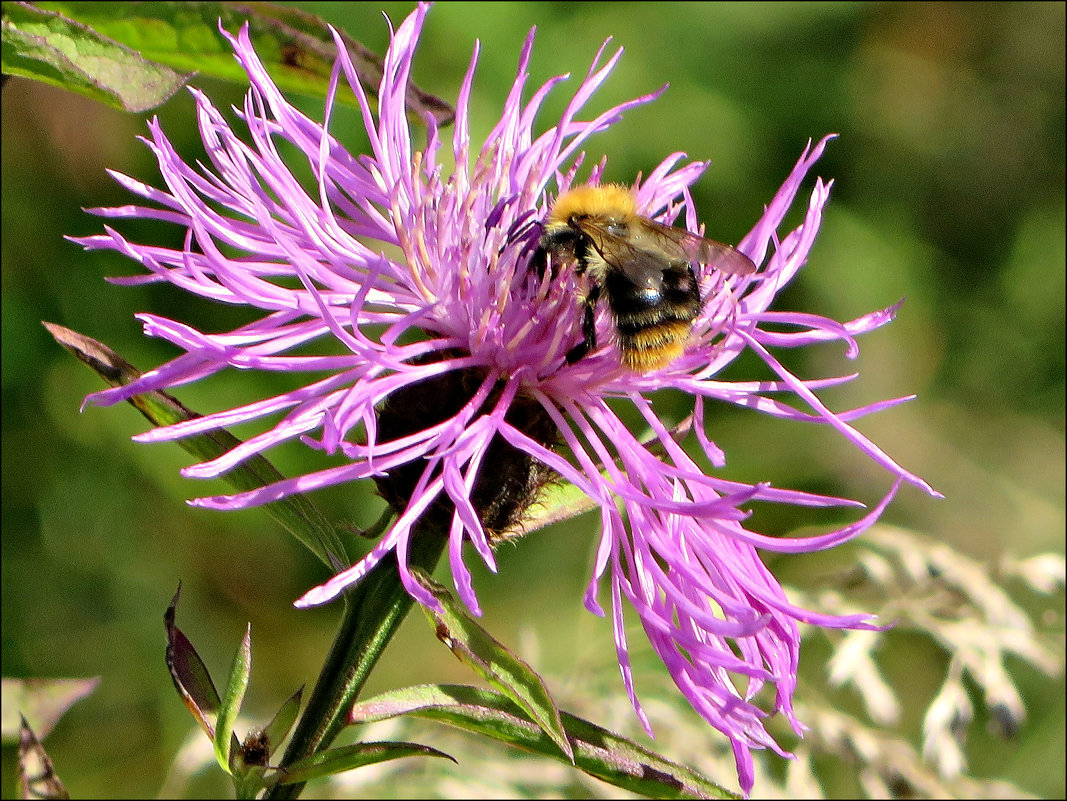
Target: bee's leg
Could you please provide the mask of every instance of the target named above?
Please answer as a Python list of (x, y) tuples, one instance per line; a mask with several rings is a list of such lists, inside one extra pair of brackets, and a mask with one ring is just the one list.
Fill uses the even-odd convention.
[(547, 262), (548, 252), (543, 246), (538, 246), (532, 255), (528, 264), (529, 270), (534, 273), (539, 275), (544, 273), (547, 268)]
[(583, 342), (573, 348), (567, 353), (566, 360), (568, 364), (574, 364), (597, 346), (597, 341), (595, 325), (595, 311), (600, 292), (600, 285), (593, 284), (584, 302), (584, 313), (582, 326)]

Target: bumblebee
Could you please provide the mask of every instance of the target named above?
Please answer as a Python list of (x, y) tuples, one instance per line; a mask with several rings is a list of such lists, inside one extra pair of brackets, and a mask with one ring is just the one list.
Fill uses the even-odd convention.
[(564, 193), (556, 200), (543, 223), (535, 262), (544, 263), (550, 253), (554, 265), (571, 263), (576, 273), (587, 277), (589, 287), (582, 300), (584, 311), (582, 326), (583, 341), (567, 353), (566, 362), (574, 364), (597, 346), (595, 311), (601, 295), (607, 299), (614, 326), (615, 340), (625, 365), (634, 371), (645, 372), (663, 367), (682, 354), (695, 321), (704, 307), (693, 265), (703, 264), (729, 275), (749, 275), (757, 269), (751, 260), (734, 248), (638, 215), (635, 195), (629, 187), (613, 184), (601, 186), (585, 185)]

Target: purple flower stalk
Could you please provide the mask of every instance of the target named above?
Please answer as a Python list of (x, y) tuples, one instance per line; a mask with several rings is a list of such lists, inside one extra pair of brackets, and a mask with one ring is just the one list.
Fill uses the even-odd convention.
[[(165, 338), (185, 352), (132, 384), (92, 394), (88, 401), (107, 405), (146, 391), (171, 388), (233, 368), (316, 374), (298, 390), (140, 435), (139, 441), (171, 440), (255, 420), (265, 429), (220, 458), (187, 468), (184, 475), (209, 479), (293, 437), (328, 453), (343, 452), (347, 463), (250, 491), (192, 501), (214, 509), (239, 509), (340, 483), (372, 478), (397, 495), (398, 520), (367, 557), (296, 601), (298, 606), (321, 605), (355, 583), (389, 552), (395, 552), (406, 589), (423, 605), (436, 603), (406, 567), (410, 538), (428, 511), (444, 509), (450, 567), (458, 594), (476, 614), (480, 610), (461, 551), (468, 540), (491, 570), (496, 570), (492, 544), (511, 529), (521, 529), (521, 507), (488, 521), (476, 491), (480, 468), (501, 449), (574, 484), (599, 505), (602, 537), (584, 605), (598, 615), (600, 579), (608, 577), (619, 664), (630, 701), (651, 735), (632, 680), (623, 619), (624, 600), (636, 610), (652, 645), (693, 708), (732, 741), (742, 790), (752, 790), (752, 748), (781, 750), (764, 729), (765, 712), (750, 700), (767, 683), (777, 688), (774, 706), (801, 733), (792, 705), (800, 640), (797, 623), (846, 628), (870, 628), (869, 616), (832, 617), (796, 608), (760, 560), (757, 549), (800, 553), (828, 548), (861, 533), (877, 519), (904, 480), (938, 495), (924, 480), (906, 471), (850, 424), (855, 418), (898, 404), (902, 397), (835, 414), (815, 394), (854, 375), (807, 381), (789, 373), (771, 351), (839, 339), (854, 358), (857, 336), (891, 321), (894, 307), (843, 324), (811, 314), (767, 310), (808, 257), (831, 186), (817, 178), (801, 225), (779, 238), (777, 229), (830, 136), (808, 146), (739, 249), (760, 267), (755, 275), (726, 277), (710, 269), (698, 274), (704, 306), (683, 356), (645, 375), (622, 367), (604, 308), (597, 320), (603, 346), (571, 365), (564, 357), (581, 339), (580, 278), (565, 271), (555, 278), (530, 268), (542, 221), (553, 198), (575, 185), (585, 140), (658, 92), (583, 119), (580, 111), (619, 60), (620, 50), (601, 64), (602, 48), (559, 121), (537, 136), (534, 121), (545, 95), (567, 76), (553, 79), (522, 101), (534, 32), (525, 40), (516, 80), (499, 121), (480, 146), (471, 142), (468, 109), (477, 51), (459, 93), (454, 129), (448, 146), (431, 120), (425, 149), (414, 148), (404, 95), (426, 7), (420, 5), (393, 34), (375, 111), (340, 41), (322, 125), (286, 102), (252, 49), (246, 29), (229, 38), (251, 85), (240, 116), (249, 130), (244, 142), (203, 94), (193, 89), (209, 165), (184, 163), (154, 119), (146, 142), (158, 159), (165, 190), (116, 174), (116, 180), (152, 205), (92, 210), (105, 218), (156, 218), (187, 229), (182, 250), (130, 242), (115, 230), (78, 240), (86, 249), (115, 249), (140, 263), (149, 274), (116, 282), (168, 281), (200, 296), (263, 310), (262, 318), (228, 333), (210, 334), (159, 316), (140, 314), (147, 335)], [(690, 425), (699, 449), (718, 468), (726, 457), (706, 435), (705, 400), (726, 401), (781, 418), (829, 424), (896, 478), (873, 511), (838, 532), (802, 539), (771, 537), (745, 529), (743, 506), (758, 501), (810, 506), (861, 505), (852, 501), (707, 476), (654, 412), (648, 393), (670, 386), (695, 398)], [(667, 157), (634, 190), (641, 215), (699, 230), (689, 189), (708, 165)], [(326, 132), (342, 74), (359, 100), (371, 153), (354, 156)], [(729, 383), (715, 378), (746, 347), (762, 357), (778, 380)], [(450, 377), (466, 391), (461, 401), (422, 421), (409, 402)], [(308, 192), (275, 149), (278, 138), (296, 145), (316, 178)], [(631, 402), (653, 432), (649, 442), (638, 440), (607, 402), (609, 398)], [(384, 424), (382, 409), (405, 398), (406, 429)], [(604, 163), (591, 168), (590, 184), (601, 181)], [(780, 398), (801, 399), (811, 411), (800, 411)], [(316, 341), (331, 355), (308, 355)], [(405, 473), (402, 490), (388, 480)]]

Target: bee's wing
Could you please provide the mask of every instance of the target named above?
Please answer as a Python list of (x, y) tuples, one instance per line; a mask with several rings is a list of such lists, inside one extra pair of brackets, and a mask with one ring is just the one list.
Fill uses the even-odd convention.
[(656, 238), (642, 241), (639, 232), (632, 227), (625, 236), (612, 231), (607, 223), (585, 217), (578, 224), (579, 229), (606, 263), (626, 277), (636, 286), (655, 285), (672, 262), (688, 260), (689, 256), (672, 240)]
[(690, 261), (706, 265), (728, 275), (748, 275), (756, 272), (756, 265), (746, 256), (730, 246), (710, 239), (704, 238), (683, 229), (668, 226), (645, 218), (641, 218), (645, 233), (656, 246)]

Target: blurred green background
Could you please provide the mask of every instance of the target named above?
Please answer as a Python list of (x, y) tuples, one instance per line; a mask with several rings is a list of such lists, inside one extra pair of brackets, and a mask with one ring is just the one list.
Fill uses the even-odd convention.
[[(608, 153), (608, 179), (628, 182), (676, 150), (714, 162), (694, 192), (710, 236), (736, 242), (758, 217), (810, 137), (840, 133), (813, 172), (836, 183), (810, 263), (776, 305), (846, 320), (906, 299), (895, 323), (861, 340), (862, 357), (848, 364), (839, 348), (817, 349), (787, 362), (813, 376), (860, 370), (861, 379), (827, 396), (837, 409), (916, 392), (918, 400), (860, 423), (861, 430), (947, 495), (938, 502), (907, 486), (882, 519), (931, 535), (987, 564), (1064, 547), (1065, 176), (1064, 3), (477, 3), (443, 3), (429, 13), (413, 74), (420, 87), (453, 102), (477, 39), (482, 49), (472, 102), (474, 141), (490, 130), (510, 86), (523, 37), (538, 26), (529, 87), (565, 71), (581, 77), (605, 37), (627, 52), (591, 107), (597, 111), (670, 82), (667, 93), (590, 143), (590, 162)], [(36, 83), (13, 78), (4, 88), (2, 110), (2, 541), (3, 675), (17, 677), (104, 677), (96, 693), (73, 708), (46, 742), (61, 774), (76, 797), (140, 797), (158, 794), (170, 760), (192, 727), (164, 668), (162, 614), (180, 578), (185, 586), (178, 619), (214, 671), (224, 672), (248, 620), (253, 630), (252, 713), (267, 717), (298, 685), (312, 683), (337, 619), (337, 608), (297, 612), (290, 601), (325, 577), (321, 566), (261, 511), (219, 514), (187, 507), (183, 499), (218, 492), (220, 485), (182, 480), (177, 471), (191, 460), (175, 446), (130, 443), (147, 425), (130, 406), (78, 411), (82, 396), (101, 387), (92, 374), (54, 344), (39, 321), (57, 322), (104, 341), (144, 370), (174, 353), (142, 337), (133, 313), (151, 311), (221, 331), (244, 319), (239, 311), (208, 306), (166, 287), (117, 288), (102, 278), (134, 272), (134, 265), (110, 254), (84, 254), (62, 236), (96, 233), (102, 224), (80, 209), (133, 202), (104, 172), (109, 167), (155, 183), (155, 164), (139, 141), (146, 121)], [(475, 571), (488, 628), (550, 676), (567, 677), (581, 654), (597, 663), (597, 685), (622, 698), (608, 623), (580, 608), (597, 534), (595, 520), (584, 519), (540, 533), (500, 552), (500, 574)], [(728, 453), (728, 476), (878, 501), (888, 477), (830, 432), (724, 408), (714, 438)], [(1026, 668), (1018, 676), (1030, 716), (1018, 739), (1000, 742), (977, 726), (969, 743), (976, 775), (1008, 779), (1040, 797), (1064, 796), (1064, 686)], [(468, 681), (466, 672), (414, 615), (378, 670), (370, 691), (423, 681)], [(382, 9), (398, 24), (413, 4), (304, 4), (380, 53), (388, 41)], [(203, 413), (274, 392), (267, 377), (242, 375), (180, 390), (182, 401)], [(182, 91), (157, 113), (188, 160), (202, 157), (188, 93)], [(333, 518), (366, 525), (377, 515), (371, 491), (346, 489), (317, 497)], [(813, 520), (807, 513), (761, 509), (760, 530), (784, 534)], [(221, 107), (240, 101), (241, 88), (194, 79)], [(277, 455), (283, 473), (315, 465), (296, 447)], [(561, 110), (579, 77), (553, 93), (541, 126)], [(336, 133), (358, 149), (353, 115), (340, 116)], [(4, 796), (12, 793), (11, 749), (4, 746)], [(195, 791), (209, 797), (223, 786), (210, 776)], [(303, 106), (321, 120), (321, 100)], [(904, 700), (921, 710), (929, 695)], [(1062, 627), (1062, 593), (1053, 625)]]

